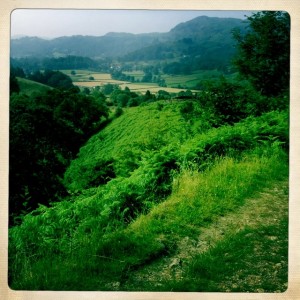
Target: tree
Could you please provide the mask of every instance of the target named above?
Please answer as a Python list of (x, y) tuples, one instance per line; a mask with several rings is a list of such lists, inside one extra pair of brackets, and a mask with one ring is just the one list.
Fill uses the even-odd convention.
[(10, 95), (12, 95), (14, 93), (18, 93), (20, 92), (20, 88), (16, 77), (14, 75), (10, 75)]
[(30, 211), (36, 208), (39, 203), (47, 205), (65, 195), (66, 191), (62, 183), (63, 174), (70, 161), (84, 142), (100, 128), (103, 117), (107, 119), (108, 115), (108, 109), (103, 99), (81, 94), (71, 89), (66, 91), (54, 89), (45, 93), (29, 97), (25, 95), (13, 93), (10, 98), (10, 146), (9, 199), (10, 223), (15, 224), (14, 217), (18, 216), (25, 211)]
[(50, 86), (55, 88), (68, 89), (74, 88), (74, 86), (70, 77), (63, 73), (59, 71), (45, 70), (44, 72), (38, 71), (37, 71), (28, 77), (31, 80), (39, 82)]
[(244, 35), (239, 31), (235, 31), (233, 35), (237, 42), (238, 54), (234, 61), (241, 75), (250, 80), (254, 87), (264, 95), (269, 96), (277, 96), (287, 92), (289, 87), (290, 61), (290, 18), (288, 13), (280, 11), (265, 11), (256, 13), (248, 17), (249, 25), (248, 30)]

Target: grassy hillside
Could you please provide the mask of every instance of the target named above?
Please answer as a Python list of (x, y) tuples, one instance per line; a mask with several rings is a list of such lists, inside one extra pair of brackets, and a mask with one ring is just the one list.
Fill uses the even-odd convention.
[[(91, 138), (85, 146), (81, 148), (78, 158), (72, 162), (70, 167), (65, 174), (65, 183), (70, 190), (80, 190), (89, 186), (91, 180), (96, 180), (91, 176), (97, 176), (95, 169), (103, 169), (103, 165), (111, 165), (116, 176), (127, 176), (138, 164), (145, 155), (153, 154), (161, 148), (168, 146), (177, 147), (190, 136), (199, 131), (204, 130), (209, 127), (209, 121), (204, 118), (192, 121), (186, 121), (180, 111), (184, 103), (177, 102), (171, 103), (160, 101), (148, 105), (126, 109), (124, 114), (110, 124), (102, 131)], [(195, 107), (194, 115), (201, 115), (200, 107)]]
[[(229, 288), (218, 285), (226, 277), (215, 278), (208, 267), (212, 264), (221, 264), (218, 260), (224, 248), (230, 253), (235, 253), (243, 239), (251, 246), (259, 241), (252, 227), (226, 237), (224, 244), (217, 245), (206, 257), (198, 256), (193, 260), (184, 260), (185, 269), (184, 280), (160, 274), (155, 283), (140, 285), (141, 277), (134, 277), (144, 268), (174, 257), (185, 240), (196, 241), (208, 226), (212, 226), (218, 219), (235, 213), (246, 205), (249, 197), (257, 197), (263, 189), (274, 186), (280, 181), (286, 181), (288, 176), (288, 112), (273, 111), (255, 118), (250, 117), (236, 124), (212, 128), (210, 122), (211, 116), (195, 102), (186, 110), (187, 102), (161, 101), (142, 106), (126, 109), (120, 117), (114, 120), (103, 130), (91, 138), (82, 149), (65, 174), (64, 182), (71, 194), (68, 198), (49, 207), (42, 206), (24, 217), (22, 225), (10, 229), (10, 261), (9, 282), (12, 289), (87, 290), (145, 290), (224, 291)], [(287, 227), (283, 226), (278, 234), (274, 226), (264, 229), (267, 235), (275, 235), (281, 241), (282, 251), (279, 255), (282, 261), (287, 261), (286, 243)], [(237, 264), (233, 274), (238, 273), (243, 278), (245, 264), (255, 268), (252, 257), (240, 254), (231, 258)], [(266, 291), (282, 290), (287, 278), (287, 271), (278, 272), (280, 285), (270, 285), (268, 277), (263, 278)], [(255, 291), (258, 286), (250, 283), (240, 290)], [(226, 239), (236, 241), (230, 249)], [(268, 259), (264, 257), (256, 257), (255, 263)], [(280, 220), (286, 225), (286, 215), (281, 215)], [(288, 203), (284, 201), (283, 206), (287, 209)], [(173, 264), (177, 268), (182, 262)], [(261, 210), (257, 207), (258, 216)]]
[(17, 78), (20, 89), (21, 92), (29, 96), (36, 95), (34, 94), (39, 94), (51, 89), (52, 88), (48, 86), (34, 81), (23, 78), (19, 78), (19, 77)]

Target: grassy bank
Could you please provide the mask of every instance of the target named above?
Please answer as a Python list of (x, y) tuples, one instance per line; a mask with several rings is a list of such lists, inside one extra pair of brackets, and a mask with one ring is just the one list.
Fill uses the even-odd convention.
[[(48, 208), (42, 206), (25, 217), (22, 224), (10, 230), (10, 286), (14, 289), (93, 290), (135, 290), (132, 285), (127, 284), (138, 270), (155, 261), (171, 257), (178, 249), (180, 242), (186, 238), (193, 239), (199, 236), (201, 230), (213, 224), (221, 216), (225, 216), (242, 207), (247, 199), (256, 195), (265, 188), (287, 178), (288, 174), (288, 156), (285, 150), (288, 135), (286, 113), (272, 112), (257, 118), (250, 118), (237, 124), (199, 132), (190, 127), (189, 133), (182, 140), (181, 133), (170, 135), (169, 144), (150, 138), (146, 144), (138, 142), (135, 155), (136, 161), (132, 163), (133, 154), (126, 157), (124, 150), (120, 145), (125, 145), (130, 133), (134, 135), (135, 126), (142, 128), (141, 120), (146, 119), (141, 110), (132, 124), (125, 114), (116, 122), (117, 126), (110, 124), (106, 129), (110, 133), (100, 132), (102, 142), (97, 146), (99, 137), (95, 136), (82, 149), (78, 158), (69, 169), (84, 170), (68, 172), (70, 187), (73, 183), (73, 196)], [(102, 170), (101, 150), (113, 156), (112, 167), (120, 172), (115, 178), (111, 178), (108, 182), (88, 187), (80, 184), (80, 179), (90, 183), (90, 167), (97, 166)], [(172, 289), (179, 289), (191, 291), (198, 290), (199, 280), (191, 280), (202, 267), (196, 267), (204, 258), (197, 257), (187, 270), (187, 281), (177, 281), (171, 284), (168, 280), (156, 290)], [(220, 277), (212, 278), (206, 270), (200, 279), (206, 281), (202, 291), (218, 290), (216, 283), (225, 279)], [(114, 148), (116, 152), (110, 151), (105, 147), (112, 147), (109, 141), (114, 135), (114, 129), (116, 134)], [(164, 107), (164, 112), (167, 116), (171, 111)], [(187, 125), (182, 119), (182, 128), (187, 129)], [(149, 286), (141, 286), (141, 290), (149, 289)], [(144, 138), (149, 138), (151, 134), (146, 132)], [(126, 127), (122, 127), (122, 122), (128, 122)], [(174, 116), (178, 116), (178, 111), (174, 109)], [(83, 168), (86, 164), (89, 159), (88, 168)], [(230, 248), (228, 253), (236, 252)], [(233, 255), (233, 261), (239, 258)], [(230, 247), (225, 243), (222, 247)], [(239, 246), (237, 237), (236, 248)], [(215, 261), (211, 260), (206, 265)]]

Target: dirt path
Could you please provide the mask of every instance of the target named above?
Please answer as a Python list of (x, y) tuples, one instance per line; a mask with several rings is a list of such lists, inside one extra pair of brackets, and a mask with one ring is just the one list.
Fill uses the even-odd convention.
[[(282, 219), (288, 216), (288, 181), (276, 183), (273, 187), (264, 190), (258, 194), (255, 198), (247, 199), (242, 207), (219, 218), (208, 227), (202, 228), (197, 239), (192, 239), (188, 237), (183, 238), (177, 246), (177, 250), (174, 255), (157, 260), (135, 271), (128, 279), (123, 286), (127, 290), (138, 290), (146, 281), (148, 286), (151, 285), (153, 289), (158, 288), (165, 282), (171, 280), (179, 280), (183, 278), (190, 260), (197, 254), (205, 252), (211, 247), (224, 238), (225, 234), (236, 234), (247, 227), (255, 229), (262, 226), (279, 225)], [(228, 285), (232, 285), (232, 277), (229, 282), (220, 283), (225, 291)], [(267, 237), (276, 240), (278, 237)]]

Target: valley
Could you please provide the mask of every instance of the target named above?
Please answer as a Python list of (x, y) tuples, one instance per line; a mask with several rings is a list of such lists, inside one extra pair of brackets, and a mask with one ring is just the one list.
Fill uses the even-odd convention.
[[(172, 94), (176, 94), (180, 92), (185, 91), (190, 88), (192, 92), (196, 92), (199, 90), (192, 89), (202, 80), (208, 80), (212, 78), (217, 78), (223, 75), (222, 73), (216, 70), (208, 71), (197, 71), (190, 75), (167, 75), (165, 74), (160, 77), (166, 81), (166, 87), (160, 86), (154, 82), (150, 83), (140, 82), (134, 82), (118, 80), (112, 79), (111, 74), (109, 73), (92, 72), (88, 70), (59, 70), (69, 76), (72, 80), (74, 85), (82, 88), (86, 87), (91, 88), (108, 84), (114, 84), (118, 85), (122, 90), (126, 87), (135, 92), (140, 92), (144, 93), (148, 90), (152, 93), (156, 93), (160, 90), (162, 90)], [(143, 71), (134, 71), (130, 72), (123, 72), (127, 76), (133, 76), (136, 80), (141, 80), (144, 75)], [(72, 71), (76, 73), (76, 75), (71, 75)], [(90, 77), (94, 78), (91, 81)]]
[(288, 287), (289, 169), (290, 131), (289, 116), (289, 47), (290, 19), (286, 12), (257, 12), (247, 19), (199, 17), (177, 25), (168, 32), (139, 34), (111, 32), (101, 36), (65, 36), (47, 40), (37, 37), (24, 37), (11, 40), (10, 99), (8, 285), (15, 291), (131, 291), (284, 293)]

